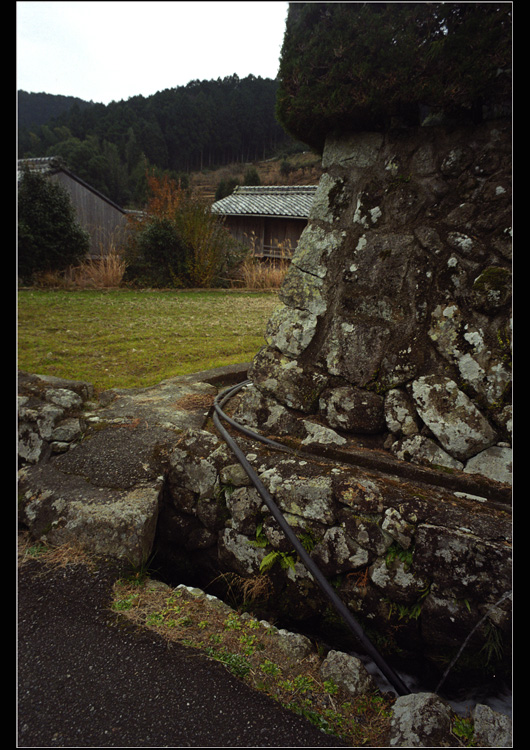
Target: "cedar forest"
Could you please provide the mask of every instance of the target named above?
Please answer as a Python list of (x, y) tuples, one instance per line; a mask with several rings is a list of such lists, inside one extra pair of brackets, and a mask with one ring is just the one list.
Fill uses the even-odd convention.
[(124, 207), (140, 207), (146, 199), (146, 171), (156, 169), (183, 184), (188, 173), (236, 162), (251, 162), (308, 147), (321, 153), (327, 132), (347, 130), (386, 129), (397, 121), (417, 126), (422, 110), (440, 116), (477, 122), (489, 108), (490, 112), (509, 111), (511, 102), (511, 2), (479, 3), (290, 3), (277, 80), (251, 76), (241, 79), (236, 75), (211, 81), (192, 81), (185, 86), (164, 90), (146, 98), (140, 95), (106, 105), (19, 91), (19, 158), (60, 156), (74, 173)]
[(148, 97), (140, 95), (106, 105), (69, 97), (18, 91), (18, 158), (57, 156), (79, 177), (124, 207), (142, 207), (146, 196), (146, 174), (153, 169), (185, 184), (187, 174), (193, 171), (216, 167), (235, 162), (249, 162), (305, 148), (286, 133), (274, 115), (278, 81), (251, 76), (242, 79), (235, 75), (226, 78), (207, 81), (192, 81), (185, 86), (164, 90)]

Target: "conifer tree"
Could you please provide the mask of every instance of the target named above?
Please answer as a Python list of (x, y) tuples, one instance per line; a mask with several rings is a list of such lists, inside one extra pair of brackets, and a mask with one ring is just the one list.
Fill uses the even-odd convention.
[(321, 151), (326, 134), (335, 130), (385, 130), (396, 117), (408, 124), (418, 124), (421, 107), (453, 117), (480, 118), (482, 105), (502, 102), (511, 98), (511, 3), (290, 3), (280, 64), (277, 114), (280, 122), (293, 137)]
[(62, 186), (39, 174), (26, 169), (23, 173), (20, 181), (18, 193), (18, 277), (25, 282), (31, 282), (34, 275), (40, 272), (52, 270), (64, 270), (84, 258), (89, 251), (89, 235), (79, 224), (68, 193)]

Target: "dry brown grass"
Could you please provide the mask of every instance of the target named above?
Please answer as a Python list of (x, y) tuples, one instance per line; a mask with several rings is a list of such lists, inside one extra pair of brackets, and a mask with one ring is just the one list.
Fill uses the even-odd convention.
[(265, 259), (256, 256), (256, 249), (258, 241), (256, 236), (253, 232), (246, 240), (249, 245), (249, 252), (239, 267), (232, 285), (252, 290), (278, 290), (281, 286), (288, 270), (293, 252), (289, 240), (282, 243), (275, 239), (274, 245), (277, 249), (277, 257)]
[(17, 555), (19, 567), (31, 560), (38, 559), (50, 566), (63, 568), (75, 564), (82, 564), (88, 567), (93, 568), (97, 566), (93, 556), (88, 553), (79, 545), (71, 543), (57, 546), (36, 542), (30, 538), (27, 532), (21, 531), (18, 535)]
[(191, 411), (198, 409), (208, 410), (213, 406), (214, 396), (210, 394), (190, 394), (184, 396), (173, 403), (173, 407), (178, 410)]
[(100, 258), (87, 260), (77, 268), (72, 269), (71, 275), (73, 284), (79, 288), (118, 288), (121, 284), (126, 268), (126, 264), (118, 252), (114, 251)]
[(247, 578), (239, 575), (233, 572), (223, 573), (211, 582), (212, 585), (220, 581), (226, 591), (225, 598), (236, 604), (243, 601), (249, 605), (265, 604), (273, 594), (273, 587), (270, 578), (266, 575), (255, 576)]
[(236, 283), (244, 288), (254, 290), (276, 290), (280, 288), (289, 266), (289, 262), (284, 260), (276, 261), (272, 264), (263, 262), (256, 258), (249, 256), (241, 265)]
[(79, 265), (62, 272), (56, 271), (50, 271), (41, 273), (36, 280), (36, 286), (46, 288), (78, 290), (87, 289), (115, 289), (120, 287), (126, 268), (125, 262), (116, 250), (111, 250), (109, 253), (98, 258), (91, 258), (84, 261)]

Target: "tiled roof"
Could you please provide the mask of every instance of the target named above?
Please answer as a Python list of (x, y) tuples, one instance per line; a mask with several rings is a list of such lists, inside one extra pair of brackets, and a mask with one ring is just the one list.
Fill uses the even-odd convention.
[(61, 167), (61, 161), (56, 157), (40, 157), (36, 158), (18, 159), (18, 171), (23, 166), (27, 166), (32, 171), (43, 173), (49, 173)]
[(238, 186), (232, 194), (214, 203), (211, 211), (224, 215), (245, 215), (268, 216), (288, 218), (308, 218), (317, 186)]

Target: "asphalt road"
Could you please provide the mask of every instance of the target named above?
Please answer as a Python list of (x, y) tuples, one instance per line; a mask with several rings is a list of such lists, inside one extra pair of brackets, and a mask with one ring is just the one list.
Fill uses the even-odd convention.
[(18, 585), (18, 747), (346, 747), (335, 738), (325, 734), (304, 719), (282, 708), (266, 696), (252, 690), (233, 676), (222, 666), (196, 651), (175, 644), (171, 646), (155, 634), (117, 623), (109, 608), (110, 593), (115, 574), (110, 569), (91, 572), (82, 566), (64, 568), (47, 566), (30, 560), (20, 567)]

